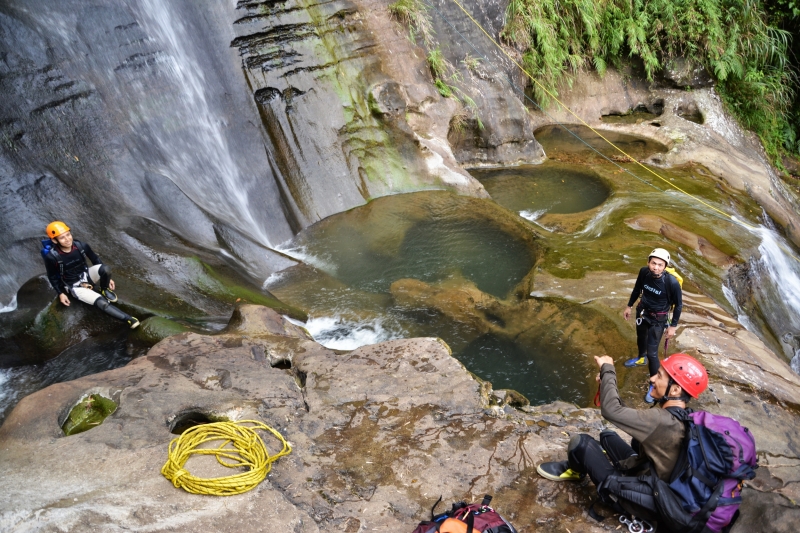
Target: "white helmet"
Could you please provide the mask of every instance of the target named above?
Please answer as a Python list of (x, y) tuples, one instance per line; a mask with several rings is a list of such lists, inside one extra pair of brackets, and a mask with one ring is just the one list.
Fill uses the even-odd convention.
[(670, 266), (671, 258), (670, 253), (666, 250), (662, 248), (656, 248), (648, 255), (648, 261), (651, 257), (655, 257), (663, 260), (666, 262), (666, 266)]

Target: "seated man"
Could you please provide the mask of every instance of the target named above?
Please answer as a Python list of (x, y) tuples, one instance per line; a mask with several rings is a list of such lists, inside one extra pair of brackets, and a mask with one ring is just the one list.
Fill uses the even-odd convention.
[[(601, 411), (603, 417), (634, 438), (630, 446), (624, 442), (616, 432), (608, 430), (601, 432), (599, 442), (587, 434), (574, 435), (568, 445), (567, 461), (541, 463), (537, 468), (538, 473), (548, 479), (556, 481), (578, 481), (587, 473), (602, 494), (602, 488), (612, 485), (612, 476), (626, 476), (637, 475), (651, 466), (660, 480), (668, 481), (679, 458), (685, 433), (685, 424), (666, 409), (670, 407), (685, 409), (690, 397), (697, 398), (708, 385), (708, 376), (703, 366), (693, 358), (684, 354), (674, 354), (663, 361), (655, 375), (651, 376), (652, 395), (662, 408), (639, 410), (625, 407), (620, 400), (613, 360), (609, 356), (594, 357), (599, 367)], [(646, 518), (653, 518), (653, 513), (643, 509), (636, 515)]]
[[(46, 233), (53, 245), (48, 252), (42, 251), (49, 281), (58, 294), (60, 302), (66, 306), (70, 305), (69, 294), (85, 303), (96, 306), (114, 318), (124, 321), (133, 329), (139, 326), (139, 321), (109, 303), (118, 300), (114, 291), (114, 282), (110, 277), (110, 271), (93, 251), (89, 245), (73, 239), (69, 228), (62, 221), (55, 221), (47, 226)], [(94, 266), (88, 267), (86, 261), (87, 256)], [(95, 287), (99, 289), (99, 293), (95, 291)]]

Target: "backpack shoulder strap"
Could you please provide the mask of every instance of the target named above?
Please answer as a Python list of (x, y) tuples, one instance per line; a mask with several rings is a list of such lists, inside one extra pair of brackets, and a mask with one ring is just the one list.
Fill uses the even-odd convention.
[(80, 252), (81, 254), (85, 261), (86, 255), (85, 248), (83, 243), (79, 241), (75, 240), (74, 239), (73, 243)]
[(674, 294), (675, 286), (678, 283), (676, 278), (673, 275), (666, 271), (664, 271), (664, 278), (666, 289), (666, 293), (669, 309), (671, 309), (674, 304), (675, 300)]

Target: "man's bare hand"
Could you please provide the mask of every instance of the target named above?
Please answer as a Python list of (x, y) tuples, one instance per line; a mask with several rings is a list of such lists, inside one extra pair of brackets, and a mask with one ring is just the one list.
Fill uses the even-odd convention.
[(627, 306), (623, 312), (623, 316), (626, 321), (630, 319), (631, 313), (632, 310), (630, 306)]
[(114, 289), (115, 291), (115, 284), (113, 280), (109, 280), (109, 283), (108, 288), (113, 291)]
[(677, 327), (669, 326), (666, 331), (666, 339), (670, 339), (676, 335), (676, 331)]
[(609, 364), (613, 366), (615, 364), (614, 363), (613, 359), (609, 356), (594, 356), (594, 358), (599, 368), (600, 368), (605, 364)]
[(65, 306), (70, 306), (70, 301), (67, 295), (63, 293), (62, 293), (60, 294), (59, 295), (59, 299), (61, 303)]

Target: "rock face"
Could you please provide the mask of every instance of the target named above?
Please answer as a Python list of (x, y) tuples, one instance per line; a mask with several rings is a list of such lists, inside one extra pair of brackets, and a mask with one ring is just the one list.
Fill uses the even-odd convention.
[[(767, 161), (757, 140), (738, 126), (726, 113), (719, 97), (711, 87), (702, 87), (689, 91), (652, 86), (636, 75), (628, 77), (617, 71), (609, 71), (602, 79), (593, 73), (584, 73), (576, 77), (571, 89), (564, 94), (562, 100), (567, 107), (592, 127), (653, 139), (669, 147), (669, 152), (652, 156), (644, 162), (652, 165), (668, 167), (694, 162), (705, 166), (726, 187), (739, 193), (746, 193), (763, 207), (768, 214), (783, 227), (787, 235), (796, 245), (800, 245), (800, 210), (795, 197), (789, 194)], [(578, 124), (578, 119), (563, 108), (550, 107), (545, 112), (531, 111), (537, 128), (557, 123)], [(602, 122), (603, 116), (624, 114), (642, 108), (658, 116), (635, 124), (606, 123)]]
[[(0, 529), (20, 531), (268, 531), (410, 531), (441, 494), (445, 502), (495, 495), (494, 505), (522, 531), (561, 531), (566, 520), (571, 531), (602, 531), (584, 512), (595, 492), (591, 484), (565, 486), (538, 478), (534, 467), (543, 460), (563, 458), (568, 437), (577, 431), (595, 434), (606, 426), (595, 409), (582, 409), (562, 403), (516, 410), (505, 404), (516, 397), (475, 380), (437, 339), (413, 339), (387, 342), (338, 355), (313, 342), (273, 312), (256, 306), (241, 306), (238, 318), (227, 332), (214, 337), (185, 333), (166, 339), (123, 368), (52, 386), (22, 400), (0, 429), (0, 470), (7, 488), (0, 496)], [(293, 453), (276, 461), (268, 478), (251, 492), (231, 497), (196, 496), (177, 489), (160, 475), (172, 429), (189, 413), (234, 420), (259, 419), (277, 429), (293, 444)], [(798, 516), (793, 485), (796, 472), (796, 415), (780, 402), (718, 403), (705, 394), (702, 407), (738, 415), (755, 433), (763, 463), (776, 463), (775, 467), (762, 467), (751, 489), (746, 489), (743, 523), (733, 531), (788, 531)], [(65, 438), (58, 425), (76, 402), (86, 393), (99, 393), (118, 401), (117, 411), (92, 430)], [(746, 401), (746, 397), (723, 378), (713, 377), (712, 388)], [(190, 472), (214, 471), (201, 458), (188, 462)], [(781, 424), (781, 433), (772, 438), (775, 423)], [(752, 526), (766, 514), (771, 521)], [(765, 373), (765, 387), (774, 379)]]
[[(483, 187), (460, 167), (447, 141), (449, 123), (459, 104), (441, 97), (434, 87), (422, 49), (409, 42), (405, 29), (392, 20), (385, 1), (302, 3), (249, 2), (197, 4), (191, 1), (139, 0), (122, 5), (99, 6), (79, 0), (7, 1), (0, 10), (0, 49), (3, 53), (0, 132), (7, 141), (0, 146), (1, 176), (0, 229), (7, 238), (7, 260), (0, 265), (0, 301), (5, 305), (24, 282), (42, 271), (37, 242), (46, 223), (64, 218), (85, 241), (105, 244), (107, 250), (129, 249), (138, 229), (151, 224), (199, 249), (228, 252), (259, 280), (294, 263), (269, 249), (314, 222), (386, 194), (433, 188), (486, 197)], [(125, 254), (131, 270), (159, 268), (153, 252)], [(525, 142), (535, 147), (529, 126)]]

